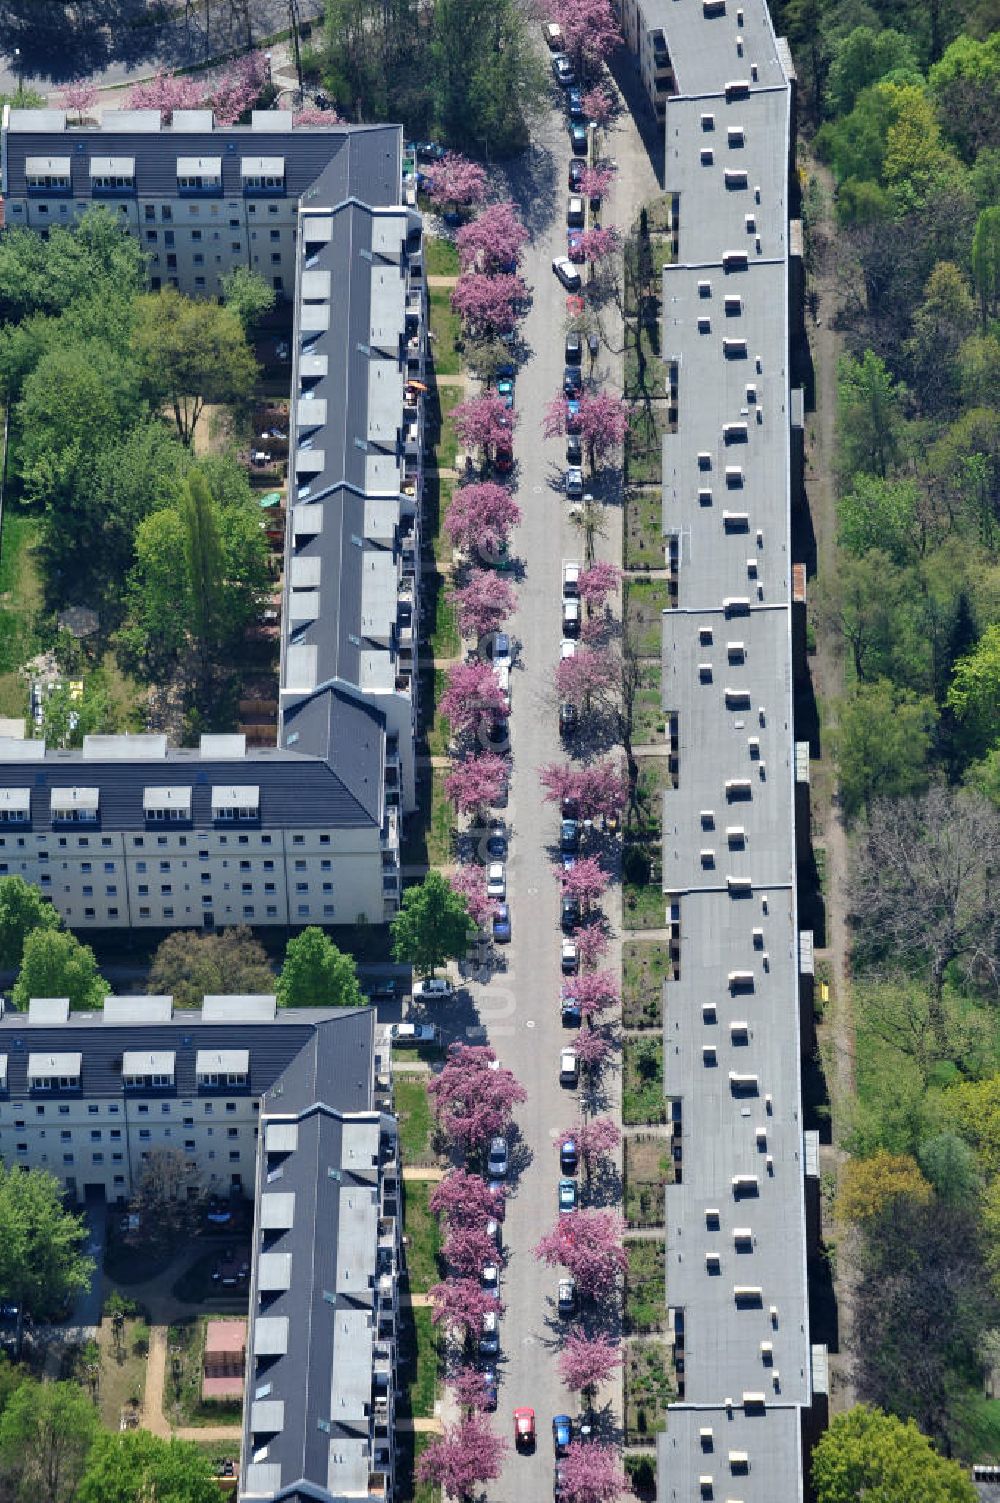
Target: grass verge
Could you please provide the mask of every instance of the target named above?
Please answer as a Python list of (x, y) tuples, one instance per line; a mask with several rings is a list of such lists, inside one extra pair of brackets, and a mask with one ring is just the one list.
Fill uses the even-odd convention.
[(630, 1125), (663, 1123), (666, 1119), (666, 1107), (663, 1095), (663, 1044), (659, 1035), (646, 1038), (625, 1038), (623, 1049), (623, 1071), (622, 1116), (624, 1124)]
[(624, 565), (628, 569), (664, 567), (665, 555), (662, 528), (662, 490), (653, 481), (656, 488), (631, 491), (626, 502), (624, 536)]
[(427, 1181), (403, 1180), (404, 1232), (406, 1239), (406, 1261), (411, 1293), (425, 1293), (440, 1278), (439, 1255), (441, 1240), (439, 1222), (428, 1207), (433, 1185)]
[(426, 276), (459, 276), (459, 260), (456, 245), (451, 241), (428, 235), (424, 242), (424, 260)]
[(623, 1025), (627, 1028), (661, 1028), (663, 1015), (662, 998), (662, 986), (671, 971), (668, 947), (659, 941), (626, 940), (623, 946)]
[(628, 579), (625, 583), (625, 627), (637, 655), (644, 657), (659, 657), (662, 643), (662, 614), (670, 605), (667, 581), (662, 579)]
[(661, 1137), (636, 1135), (625, 1138), (624, 1149), (625, 1212), (628, 1224), (638, 1227), (654, 1227), (664, 1224), (664, 1187), (673, 1181), (673, 1167), (669, 1142)]
[(432, 1149), (433, 1121), (426, 1085), (427, 1078), (423, 1073), (408, 1075), (396, 1070), (393, 1079), (395, 1106), (399, 1124), (400, 1143), (404, 1166), (424, 1166), (434, 1163), (435, 1157)]
[(631, 1343), (627, 1351), (624, 1374), (626, 1426), (626, 1444), (642, 1444), (652, 1436), (666, 1428), (667, 1406), (676, 1394), (665, 1349), (659, 1342)]
[(431, 353), (434, 370), (438, 375), (457, 375), (460, 370), (460, 356), (458, 346), (461, 328), (459, 316), (453, 312), (450, 301), (451, 291), (448, 287), (430, 287), (428, 291), (430, 332), (431, 336)]
[(665, 1245), (662, 1239), (625, 1239), (627, 1259), (625, 1312), (627, 1333), (640, 1334), (666, 1329)]

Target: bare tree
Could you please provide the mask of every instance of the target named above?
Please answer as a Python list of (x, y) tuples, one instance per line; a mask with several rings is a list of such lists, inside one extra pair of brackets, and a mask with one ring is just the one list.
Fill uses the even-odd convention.
[(858, 857), (851, 891), (859, 959), (876, 967), (887, 960), (926, 970), (932, 991), (931, 1027), (942, 1038), (946, 1025), (940, 1010), (945, 973), (950, 964), (959, 962), (970, 979), (997, 988), (1000, 977), (1000, 916), (997, 911), (994, 884), (1000, 852), (1000, 813), (987, 799), (970, 791), (955, 791), (938, 784), (919, 797), (874, 802)]
[(197, 1168), (189, 1162), (184, 1152), (176, 1149), (154, 1149), (147, 1155), (130, 1209), (140, 1216), (140, 1235), (145, 1240), (173, 1244), (196, 1227), (204, 1196)]

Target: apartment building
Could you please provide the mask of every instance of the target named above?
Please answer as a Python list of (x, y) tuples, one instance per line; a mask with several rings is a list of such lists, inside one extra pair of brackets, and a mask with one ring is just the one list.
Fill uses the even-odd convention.
[[(64, 111), (5, 109), (0, 151), (5, 222), (44, 233), (103, 203), (144, 246), (151, 288), (171, 284), (190, 296), (218, 296), (223, 274), (240, 264), (264, 274), (294, 309), (289, 486), (284, 576), (278, 751), (247, 751), (240, 738), (205, 737), (198, 751), (171, 748), (159, 737), (89, 738), (82, 753), (50, 752), (9, 723), (0, 729), (0, 874), (17, 871), (44, 888), (72, 928), (385, 921), (399, 908), (399, 818), (415, 808), (416, 670), (426, 317), (420, 216), (403, 202), (401, 129), (394, 126), (289, 128), (287, 112), (255, 112), (249, 127), (215, 127), (210, 111), (178, 111), (164, 128), (158, 111), (106, 111), (99, 126), (73, 127)], [(228, 778), (234, 789), (255, 795), (226, 809), (200, 792)], [(164, 763), (153, 784), (151, 761)]]
[(667, 1308), (678, 1392), (657, 1445), (660, 1503), (736, 1495), (744, 1503), (801, 1503), (810, 1443), (825, 1410), (826, 1352), (810, 1341), (806, 1201), (816, 1190), (818, 1143), (802, 1124), (801, 1067), (813, 936), (799, 932), (796, 896), (795, 793), (799, 774), (793, 717), (791, 521), (793, 422), (800, 422), (801, 398), (790, 385), (796, 235), (789, 221), (789, 185), (794, 168), (794, 79), (786, 46), (775, 38), (764, 0), (644, 0), (625, 29), (633, 47), (661, 35), (672, 76), (665, 100), (665, 188), (672, 197), (673, 260), (663, 268), (662, 348), (666, 365), (667, 428), (663, 440), (662, 524), (673, 593), (662, 626), (662, 702), (668, 726), (671, 785), (663, 794), (663, 885), (673, 965), (664, 986), (664, 1089), (671, 1123), (674, 1181), (665, 1190)]
[(181, 1150), (206, 1191), (254, 1198), (240, 1499), (391, 1499), (394, 1486), (393, 1429), (397, 1355), (397, 1282), (399, 1271), (399, 1164), (388, 1071), (371, 1009), (277, 1010), (274, 997), (206, 997), (200, 1011), (174, 1012), (171, 997), (108, 997), (101, 1013), (71, 1013), (65, 999), (35, 999), (26, 1013), (0, 1016), (0, 1158), (55, 1173), (78, 1202), (128, 1203), (148, 1157), (158, 1149)]
[(645, 91), (658, 120), (662, 122), (666, 119), (666, 100), (675, 89), (675, 79), (667, 41), (667, 20), (673, 0), (643, 0), (612, 0), (625, 42), (632, 54)]

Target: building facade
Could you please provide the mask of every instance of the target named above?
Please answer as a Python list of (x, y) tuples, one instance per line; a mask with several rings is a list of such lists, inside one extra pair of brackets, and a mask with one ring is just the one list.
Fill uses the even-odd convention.
[[(403, 201), (401, 129), (393, 126), (289, 128), (287, 112), (255, 112), (249, 127), (215, 127), (210, 111), (177, 111), (166, 128), (157, 111), (106, 111), (99, 126), (72, 127), (64, 111), (4, 109), (0, 154), (5, 223), (44, 234), (101, 203), (143, 244), (151, 289), (172, 285), (189, 296), (218, 296), (225, 273), (242, 264), (263, 275), (294, 310), (288, 490), (277, 751), (247, 751), (238, 738), (203, 738), (200, 752), (170, 748), (158, 737), (89, 738), (82, 755), (47, 751), (8, 722), (0, 740), (0, 868), (38, 882), (73, 928), (384, 921), (399, 908), (399, 819), (416, 808), (415, 758), (426, 315), (420, 215)], [(199, 760), (240, 765), (191, 772), (195, 785), (217, 776), (256, 793), (258, 801), (224, 812), (191, 790), (184, 766)], [(56, 809), (54, 786), (78, 790), (73, 809)], [(158, 810), (146, 798), (173, 791), (182, 801)], [(79, 800), (98, 797), (97, 818)], [(152, 785), (148, 762), (164, 763)]]
[(391, 1112), (389, 1064), (371, 1009), (279, 1010), (271, 997), (205, 997), (201, 1011), (174, 1012), (171, 997), (108, 997), (101, 1013), (71, 1013), (65, 999), (34, 999), (27, 1014), (7, 1012), (0, 1018), (0, 1157), (7, 1163), (50, 1171), (78, 1202), (128, 1204), (151, 1156), (159, 1150), (178, 1150), (203, 1191), (224, 1197), (240, 1195), (254, 1198), (240, 1496), (242, 1500), (392, 1498), (395, 1478), (393, 1427), (397, 1364), (400, 1191), (396, 1124)]

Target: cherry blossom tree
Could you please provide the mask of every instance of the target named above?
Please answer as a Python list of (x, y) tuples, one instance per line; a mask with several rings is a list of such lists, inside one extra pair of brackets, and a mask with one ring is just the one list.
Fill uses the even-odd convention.
[(576, 1440), (570, 1444), (562, 1462), (562, 1495), (567, 1503), (611, 1503), (623, 1494), (631, 1492), (630, 1483), (621, 1466), (620, 1453), (615, 1447), (597, 1442)]
[(486, 894), (486, 875), (483, 867), (473, 864), (457, 866), (447, 875), (447, 881), (454, 891), (465, 900), (469, 915), (476, 927), (483, 928), (490, 922), (496, 910), (496, 903)]
[[(616, 173), (616, 169), (608, 164), (597, 167), (585, 167), (579, 182), (579, 192), (591, 200), (601, 200), (609, 190), (614, 180)], [(584, 104), (586, 109), (586, 102), (590, 95), (584, 95)]]
[(609, 1060), (613, 1049), (612, 1041), (604, 1031), (592, 1027), (579, 1034), (575, 1046), (580, 1066), (596, 1080)]
[(606, 954), (610, 944), (610, 932), (602, 916), (595, 914), (590, 921), (576, 931), (576, 941), (581, 963), (587, 967), (595, 967)]
[(461, 318), (471, 336), (478, 337), (508, 333), (514, 329), (520, 308), (526, 303), (528, 295), (527, 286), (519, 275), (506, 273), (494, 275), (470, 271), (460, 275), (451, 296), (452, 308)]
[(608, 597), (618, 589), (621, 581), (621, 571), (614, 563), (599, 561), (580, 572), (578, 583), (578, 594), (590, 609), (600, 609), (605, 603)]
[[(610, 123), (615, 107), (614, 97), (605, 84), (598, 84), (583, 93), (582, 102), (585, 118), (603, 130)], [(582, 191), (589, 193), (589, 189), (584, 188)]]
[(571, 1215), (561, 1215), (550, 1233), (543, 1237), (534, 1251), (536, 1258), (550, 1266), (565, 1266), (575, 1279), (581, 1295), (604, 1300), (613, 1293), (628, 1264), (623, 1244), (624, 1223), (620, 1215), (607, 1210), (583, 1209)]
[(341, 123), (342, 116), (334, 109), (321, 109), (314, 107), (308, 107), (294, 112), (293, 123), (295, 127), (332, 126)]
[(468, 207), (482, 203), (486, 196), (487, 180), (484, 168), (457, 152), (448, 152), (428, 173), (430, 183), (427, 191), (431, 201), (437, 205), (452, 204), (456, 209)]
[(559, 1376), (566, 1387), (572, 1390), (591, 1394), (611, 1377), (612, 1373), (621, 1365), (623, 1358), (621, 1352), (610, 1339), (602, 1336), (591, 1337), (580, 1331), (572, 1331), (567, 1336), (558, 1359)]
[(491, 665), (481, 660), (470, 663), (455, 663), (448, 669), (446, 687), (439, 703), (440, 713), (446, 718), (453, 733), (458, 736), (473, 734), (490, 721), (507, 716), (508, 710)]
[(560, 699), (572, 702), (581, 710), (588, 711), (594, 697), (606, 694), (619, 683), (619, 665), (615, 657), (608, 649), (584, 646), (578, 650), (574, 656), (560, 660), (556, 672), (556, 689)]
[(487, 1234), (484, 1226), (457, 1225), (450, 1228), (443, 1244), (443, 1255), (449, 1268), (458, 1277), (478, 1278), (485, 1264), (496, 1260), (496, 1246)]
[(461, 1410), (480, 1412), (486, 1408), (488, 1397), (488, 1388), (485, 1375), (482, 1370), (468, 1364), (463, 1364), (449, 1381), (457, 1405)]
[(456, 607), (461, 636), (480, 638), (490, 632), (500, 629), (516, 607), (516, 596), (512, 585), (498, 573), (485, 569), (472, 569), (469, 574), (467, 582), (464, 586), (448, 591), (448, 598)]
[(459, 229), (455, 238), (462, 271), (500, 272), (513, 271), (520, 260), (522, 248), (529, 238), (528, 233), (518, 217), (513, 203), (507, 199), (487, 206), (468, 224)]
[(591, 472), (595, 470), (597, 461), (604, 458), (613, 450), (621, 446), (628, 428), (629, 410), (625, 400), (602, 391), (585, 393), (581, 396), (579, 414), (581, 439), (587, 451)]
[(594, 226), (579, 233), (578, 247), (584, 258), (594, 268), (619, 252), (621, 248), (621, 235), (615, 226)]
[(508, 765), (504, 758), (493, 752), (482, 752), (477, 755), (471, 755), (454, 764), (446, 776), (444, 784), (446, 796), (460, 814), (473, 814), (499, 802), (507, 785)]
[(160, 70), (147, 80), (133, 85), (127, 96), (128, 107), (132, 109), (159, 109), (163, 124), (169, 124), (175, 110), (197, 108), (202, 104), (204, 96), (204, 82), (187, 75), (172, 75)]
[(545, 801), (561, 804), (578, 798), (580, 771), (568, 763), (550, 763), (539, 767), (537, 774), (538, 780), (544, 790)]
[[(471, 1414), (452, 1426), (447, 1427), (427, 1445), (417, 1464), (417, 1476), (420, 1481), (441, 1487), (446, 1494), (461, 1500), (470, 1499), (483, 1484), (499, 1477), (508, 1448), (507, 1441), (493, 1432), (481, 1414)], [(603, 1495), (593, 1503), (606, 1503)]]
[(461, 486), (454, 492), (446, 513), (444, 526), (453, 546), (467, 551), (480, 550), (495, 553), (509, 542), (511, 530), (521, 522), (521, 511), (510, 490), (492, 480)]
[(216, 123), (223, 125), (234, 125), (258, 101), (269, 80), (269, 66), (265, 55), (260, 52), (252, 52), (241, 57), (224, 73), (218, 78), (208, 97)]
[(71, 83), (61, 92), (60, 101), (62, 108), (75, 113), (79, 121), (92, 110), (99, 97), (99, 92), (96, 86), (84, 79), (78, 79)]
[(613, 1118), (605, 1116), (581, 1122), (575, 1132), (579, 1151), (588, 1177), (617, 1149), (621, 1142), (621, 1131)]
[(496, 1056), (493, 1050), (485, 1046), (452, 1044), (444, 1068), (428, 1082), (428, 1091), (436, 1117), (441, 1127), (456, 1144), (468, 1150), (480, 1147), (495, 1135), (504, 1133), (509, 1127), (514, 1107), (526, 1099), (525, 1091), (509, 1069), (495, 1067)]
[(466, 448), (481, 448), (489, 451), (499, 442), (510, 442), (512, 432), (519, 420), (519, 414), (505, 406), (503, 399), (495, 392), (491, 391), (456, 405), (451, 413), (458, 439)]
[(555, 0), (548, 6), (552, 17), (562, 28), (565, 50), (574, 58), (582, 77), (597, 68), (622, 40), (620, 29), (610, 0)]
[(590, 972), (572, 977), (563, 984), (563, 996), (576, 1002), (583, 1017), (590, 1019), (603, 1010), (621, 1005), (621, 994), (618, 979), (612, 970)]
[(501, 1310), (496, 1296), (483, 1288), (478, 1278), (467, 1277), (455, 1278), (450, 1277), (431, 1287), (428, 1293), (432, 1308), (432, 1323), (443, 1326), (462, 1339), (472, 1340), (481, 1332), (483, 1315), (492, 1310)]
[(577, 899), (584, 911), (600, 900), (609, 885), (610, 877), (602, 868), (598, 858), (592, 856), (579, 858), (569, 870), (561, 869), (559, 874), (563, 895)]
[(451, 1171), (435, 1187), (430, 1196), (430, 1209), (436, 1215), (448, 1221), (450, 1226), (467, 1225), (484, 1225), (490, 1218), (499, 1219), (503, 1208), (503, 1191), (489, 1188), (486, 1179), (459, 1167)]
[(542, 422), (544, 436), (548, 439), (563, 436), (567, 431), (567, 424), (569, 413), (568, 400), (564, 395), (560, 394), (551, 401), (544, 410)]
[(606, 819), (617, 816), (624, 807), (628, 797), (628, 781), (618, 769), (614, 759), (608, 758), (589, 764), (580, 769), (576, 792), (582, 818), (595, 819), (599, 817)]

